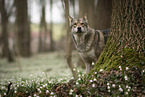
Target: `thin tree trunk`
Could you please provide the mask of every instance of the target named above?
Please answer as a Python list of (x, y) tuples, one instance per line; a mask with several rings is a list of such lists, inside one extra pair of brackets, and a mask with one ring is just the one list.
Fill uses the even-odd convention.
[(16, 18), (17, 30), (18, 46), (18, 47), (20, 54), (21, 55), (26, 57), (31, 55), (31, 48), (30, 50), (31, 46), (30, 45), (31, 41), (30, 26), (28, 14), (27, 1), (28, 0), (15, 0), (16, 10)]
[(54, 51), (54, 46), (53, 33), (53, 28), (52, 15), (53, 2), (54, 1), (50, 0), (50, 51)]
[(67, 62), (72, 72), (74, 78), (77, 79), (77, 74), (75, 70), (74, 71), (74, 66), (72, 62), (72, 42), (70, 30), (69, 23), (69, 17), (68, 19), (69, 13), (69, 7), (68, 0), (64, 0), (65, 6), (65, 10), (66, 14), (64, 15), (66, 15), (67, 27), (67, 35), (66, 33), (67, 37), (66, 35), (67, 39), (67, 47), (66, 56)]
[[(39, 52), (46, 52), (48, 49), (46, 41), (47, 41), (47, 33), (48, 29), (47, 31), (47, 25), (45, 15), (46, 14), (45, 11), (46, 7), (45, 9), (45, 0), (41, 0), (40, 2), (42, 7), (41, 10), (42, 11), (41, 16), (40, 28), (39, 37)], [(44, 38), (44, 39), (43, 40), (43, 38)]]
[(6, 57), (7, 57), (7, 58), (9, 62), (13, 62), (14, 60), (13, 54), (12, 53), (10, 49), (9, 50), (9, 45), (8, 38), (9, 40), (8, 33), (8, 16), (7, 12), (5, 8), (5, 0), (0, 0), (0, 9), (2, 21), (2, 40), (1, 38), (2, 42), (2, 52), (3, 50), (2, 55)]

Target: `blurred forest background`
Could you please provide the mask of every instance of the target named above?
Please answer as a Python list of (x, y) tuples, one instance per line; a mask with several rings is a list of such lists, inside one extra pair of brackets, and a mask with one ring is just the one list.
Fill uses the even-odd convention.
[[(31, 57), (36, 55), (37, 54), (46, 54), (42, 57), (46, 56), (45, 60), (50, 60), (51, 54), (53, 55), (51, 56), (59, 56), (58, 52), (59, 53), (61, 52), (63, 56), (64, 60), (68, 57), (67, 61), (70, 58), (71, 50), (75, 50), (72, 42), (68, 44), (69, 34), (68, 19), (68, 15), (72, 16), (73, 18), (82, 17), (86, 12), (87, 14), (90, 27), (101, 30), (110, 28), (111, 19), (112, 7), (112, 0), (57, 0), (0, 0), (0, 59), (1, 73), (4, 69), (4, 66), (2, 69), (2, 66), (8, 62), (15, 62), (17, 63), (20, 71), (23, 69), (22, 62), (21, 58), (31, 58)], [(82, 62), (77, 53), (75, 53), (75, 60), (77, 64), (81, 64), (78, 62)], [(33, 59), (34, 62), (40, 60), (36, 58)], [(3, 61), (4, 59), (8, 59), (7, 60), (4, 64)], [(40, 62), (39, 65), (42, 65), (43, 62)], [(49, 65), (49, 61), (45, 64)], [(71, 49), (67, 48), (70, 47)], [(69, 54), (64, 54), (67, 53)], [(72, 68), (70, 65), (69, 66)]]

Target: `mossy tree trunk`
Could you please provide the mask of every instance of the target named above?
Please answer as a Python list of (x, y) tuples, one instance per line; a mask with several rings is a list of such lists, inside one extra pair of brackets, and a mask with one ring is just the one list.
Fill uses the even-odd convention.
[(111, 27), (111, 31), (106, 46), (97, 63), (95, 67), (92, 71), (94, 71), (105, 68), (109, 70), (109, 69), (114, 68), (118, 68), (119, 65), (124, 66), (130, 66), (135, 65), (139, 67), (144, 66), (145, 66), (145, 35), (144, 20), (143, 18), (145, 17), (144, 10), (144, 0), (113, 0), (112, 4), (113, 4), (112, 20)]

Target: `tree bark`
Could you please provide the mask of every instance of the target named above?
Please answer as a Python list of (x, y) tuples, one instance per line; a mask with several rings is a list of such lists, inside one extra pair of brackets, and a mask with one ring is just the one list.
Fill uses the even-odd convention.
[(66, 53), (66, 57), (67, 63), (69, 66), (72, 72), (74, 78), (77, 79), (77, 74), (75, 70), (74, 71), (74, 66), (72, 62), (72, 45), (71, 32), (70, 34), (71, 30), (70, 32), (69, 21), (69, 17), (68, 19), (69, 13), (69, 7), (68, 0), (64, 0), (65, 5), (65, 9), (66, 15), (65, 13), (67, 24), (67, 35), (66, 33), (67, 41), (67, 47), (66, 51), (67, 49)]
[(15, 0), (16, 12), (16, 17), (17, 33), (17, 41), (18, 47), (20, 54), (21, 55), (27, 57), (31, 55), (31, 49), (30, 51), (31, 45), (30, 47), (31, 39), (30, 28), (30, 24), (28, 15), (27, 0)]
[(145, 39), (144, 16), (145, 18), (144, 9), (144, 4), (145, 2), (142, 0), (113, 0), (113, 9), (112, 16), (111, 31), (110, 36), (107, 42), (105, 49), (101, 55), (93, 71), (95, 71), (102, 68), (110, 69), (114, 68), (118, 68), (119, 65), (123, 67), (136, 65), (138, 67), (145, 66), (145, 43)]
[(112, 0), (98, 0), (97, 4), (95, 4), (96, 2), (92, 0), (93, 1), (89, 3), (91, 3), (90, 6), (92, 5), (92, 7), (89, 7), (88, 15), (89, 19), (88, 21), (90, 21), (90, 26), (96, 29), (102, 30), (107, 29), (109, 29), (111, 25), (111, 20), (112, 6)]
[(9, 44), (8, 39), (9, 41), (8, 32), (8, 14), (5, 7), (5, 0), (0, 0), (0, 8), (2, 23), (2, 40), (1, 38), (2, 42), (2, 55), (3, 57), (7, 57), (7, 58), (9, 62), (13, 62), (14, 60), (13, 54), (12, 53), (9, 47)]
[(40, 26), (39, 39), (39, 52), (46, 52), (48, 48), (47, 47), (46, 41), (47, 39), (47, 33), (48, 29), (47, 31), (47, 25), (45, 15), (45, 8), (46, 10), (45, 5), (45, 0), (41, 0), (40, 2), (42, 7), (41, 10), (42, 14), (41, 12), (41, 19)]
[(50, 51), (54, 51), (54, 46), (53, 33), (53, 28), (52, 15), (53, 2), (54, 1), (50, 0)]

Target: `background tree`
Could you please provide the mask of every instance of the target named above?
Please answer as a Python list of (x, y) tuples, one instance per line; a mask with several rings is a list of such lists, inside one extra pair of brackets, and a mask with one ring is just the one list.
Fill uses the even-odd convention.
[(53, 2), (53, 0), (50, 0), (50, 33), (49, 31), (50, 35), (50, 38), (49, 36), (50, 40), (50, 51), (54, 51), (55, 47), (54, 49), (54, 46), (53, 33), (52, 34), (53, 30), (53, 28), (52, 15)]
[(30, 47), (31, 40), (30, 25), (30, 23), (28, 13), (27, 0), (15, 0), (16, 12), (16, 20), (17, 34), (16, 32), (17, 38), (17, 43), (18, 49), (20, 53), (20, 55), (24, 56), (26, 57), (31, 55), (31, 49), (30, 51), (31, 45)]
[(87, 13), (88, 17), (88, 21), (90, 26), (91, 27), (95, 29), (101, 29), (99, 30), (109, 29), (111, 24), (111, 20), (112, 6), (112, 0), (97, 0), (97, 3), (96, 0), (86, 0), (84, 3), (84, 0), (79, 0), (79, 17), (81, 17), (85, 14)]
[(95, 71), (101, 68), (105, 68), (107, 69), (114, 68), (118, 68), (118, 66), (120, 66), (124, 67), (128, 66), (128, 67), (136, 65), (138, 67), (145, 66), (145, 41), (144, 15), (144, 1), (138, 0), (122, 0), (124, 1), (118, 0), (120, 1), (113, 0), (113, 8), (112, 19), (110, 36), (106, 45), (106, 47), (102, 54), (101, 55), (93, 71)]
[(45, 18), (46, 14), (45, 10), (46, 8), (45, 7), (46, 1), (45, 0), (41, 0), (40, 2), (41, 6), (41, 19), (40, 26), (39, 39), (39, 52), (43, 52), (47, 51), (47, 46), (46, 42), (47, 38), (47, 33), (48, 29), (47, 29), (46, 16)]
[(2, 55), (3, 57), (7, 57), (7, 58), (9, 62), (13, 62), (14, 61), (14, 57), (12, 52), (9, 47), (9, 40), (8, 29), (8, 25), (9, 21), (8, 21), (10, 14), (9, 12), (8, 14), (5, 4), (5, 0), (0, 0), (0, 11), (1, 15), (2, 29), (1, 43), (2, 45)]

